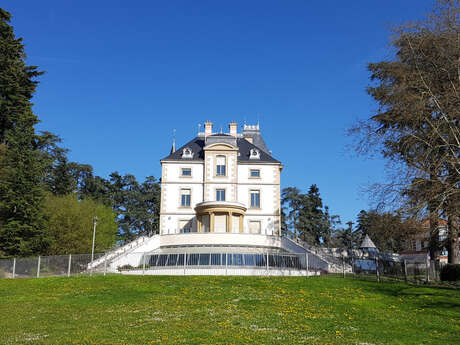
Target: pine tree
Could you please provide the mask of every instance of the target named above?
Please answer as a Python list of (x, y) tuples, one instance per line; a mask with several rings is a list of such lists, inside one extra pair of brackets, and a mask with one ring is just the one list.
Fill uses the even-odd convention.
[(34, 127), (38, 121), (37, 116), (33, 114), (31, 99), (37, 85), (34, 79), (42, 73), (38, 71), (36, 66), (26, 66), (24, 48), (21, 38), (16, 38), (10, 23), (11, 14), (0, 8), (0, 144), (1, 148), (0, 169), (0, 255), (28, 255), (43, 252), (47, 242), (44, 237), (45, 219), (42, 207), (43, 203), (43, 189), (40, 182), (43, 174), (43, 167), (40, 161), (40, 153), (37, 149), (37, 138)]

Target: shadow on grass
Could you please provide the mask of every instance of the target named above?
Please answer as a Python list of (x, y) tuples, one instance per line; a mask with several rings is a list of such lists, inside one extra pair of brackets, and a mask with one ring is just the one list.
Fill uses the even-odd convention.
[(397, 282), (377, 282), (355, 279), (348, 279), (353, 282), (364, 292), (381, 294), (389, 297), (398, 298), (404, 298), (406, 303), (408, 303), (417, 308), (428, 309), (438, 309), (447, 310), (450, 312), (460, 313), (460, 290), (447, 287), (420, 285), (414, 285)]

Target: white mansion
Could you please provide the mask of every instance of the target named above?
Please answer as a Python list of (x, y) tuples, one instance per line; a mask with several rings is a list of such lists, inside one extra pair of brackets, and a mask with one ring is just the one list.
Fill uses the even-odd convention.
[(244, 125), (243, 133), (237, 133), (237, 125), (234, 121), (229, 124), (229, 133), (213, 133), (213, 123), (206, 122), (204, 131), (177, 150), (173, 147), (170, 155), (162, 159), (160, 235), (195, 232), (208, 233), (244, 233), (268, 235), (280, 235), (280, 176), (282, 164), (271, 156), (260, 134), (259, 125), (251, 126)]
[(212, 123), (208, 121), (204, 125), (205, 130), (177, 150), (174, 143), (170, 154), (162, 160), (160, 223), (159, 235), (143, 236), (128, 244), (109, 253), (94, 262), (94, 266), (106, 265), (114, 272), (123, 267), (131, 267), (123, 273), (130, 274), (227, 274), (250, 275), (268, 274), (275, 275), (302, 275), (313, 274), (305, 268), (315, 260), (316, 269), (327, 269), (328, 263), (317, 257), (299, 243), (281, 236), (280, 195), (280, 175), (283, 167), (280, 162), (272, 157), (261, 136), (259, 125), (244, 125), (242, 133), (238, 133), (238, 125), (234, 122), (229, 123), (229, 133), (214, 133)]

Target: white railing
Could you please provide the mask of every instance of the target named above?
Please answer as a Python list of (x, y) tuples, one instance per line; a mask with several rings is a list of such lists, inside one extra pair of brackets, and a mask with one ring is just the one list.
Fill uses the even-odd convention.
[[(107, 253), (102, 257), (94, 261), (89, 264), (89, 268), (95, 268), (103, 264), (109, 263), (115, 260), (121, 256), (131, 252), (144, 244), (153, 237), (145, 236), (141, 236), (134, 240), (130, 242)], [(158, 236), (157, 234), (153, 236)]]

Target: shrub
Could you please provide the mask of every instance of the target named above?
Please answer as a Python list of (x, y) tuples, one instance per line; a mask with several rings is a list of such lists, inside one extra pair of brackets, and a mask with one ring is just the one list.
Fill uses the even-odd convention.
[(440, 279), (443, 281), (460, 281), (460, 264), (445, 264), (441, 269), (440, 275)]
[(117, 270), (120, 272), (124, 270), (132, 270), (133, 268), (134, 267), (128, 264), (124, 264), (126, 265), (119, 266), (118, 265)]

